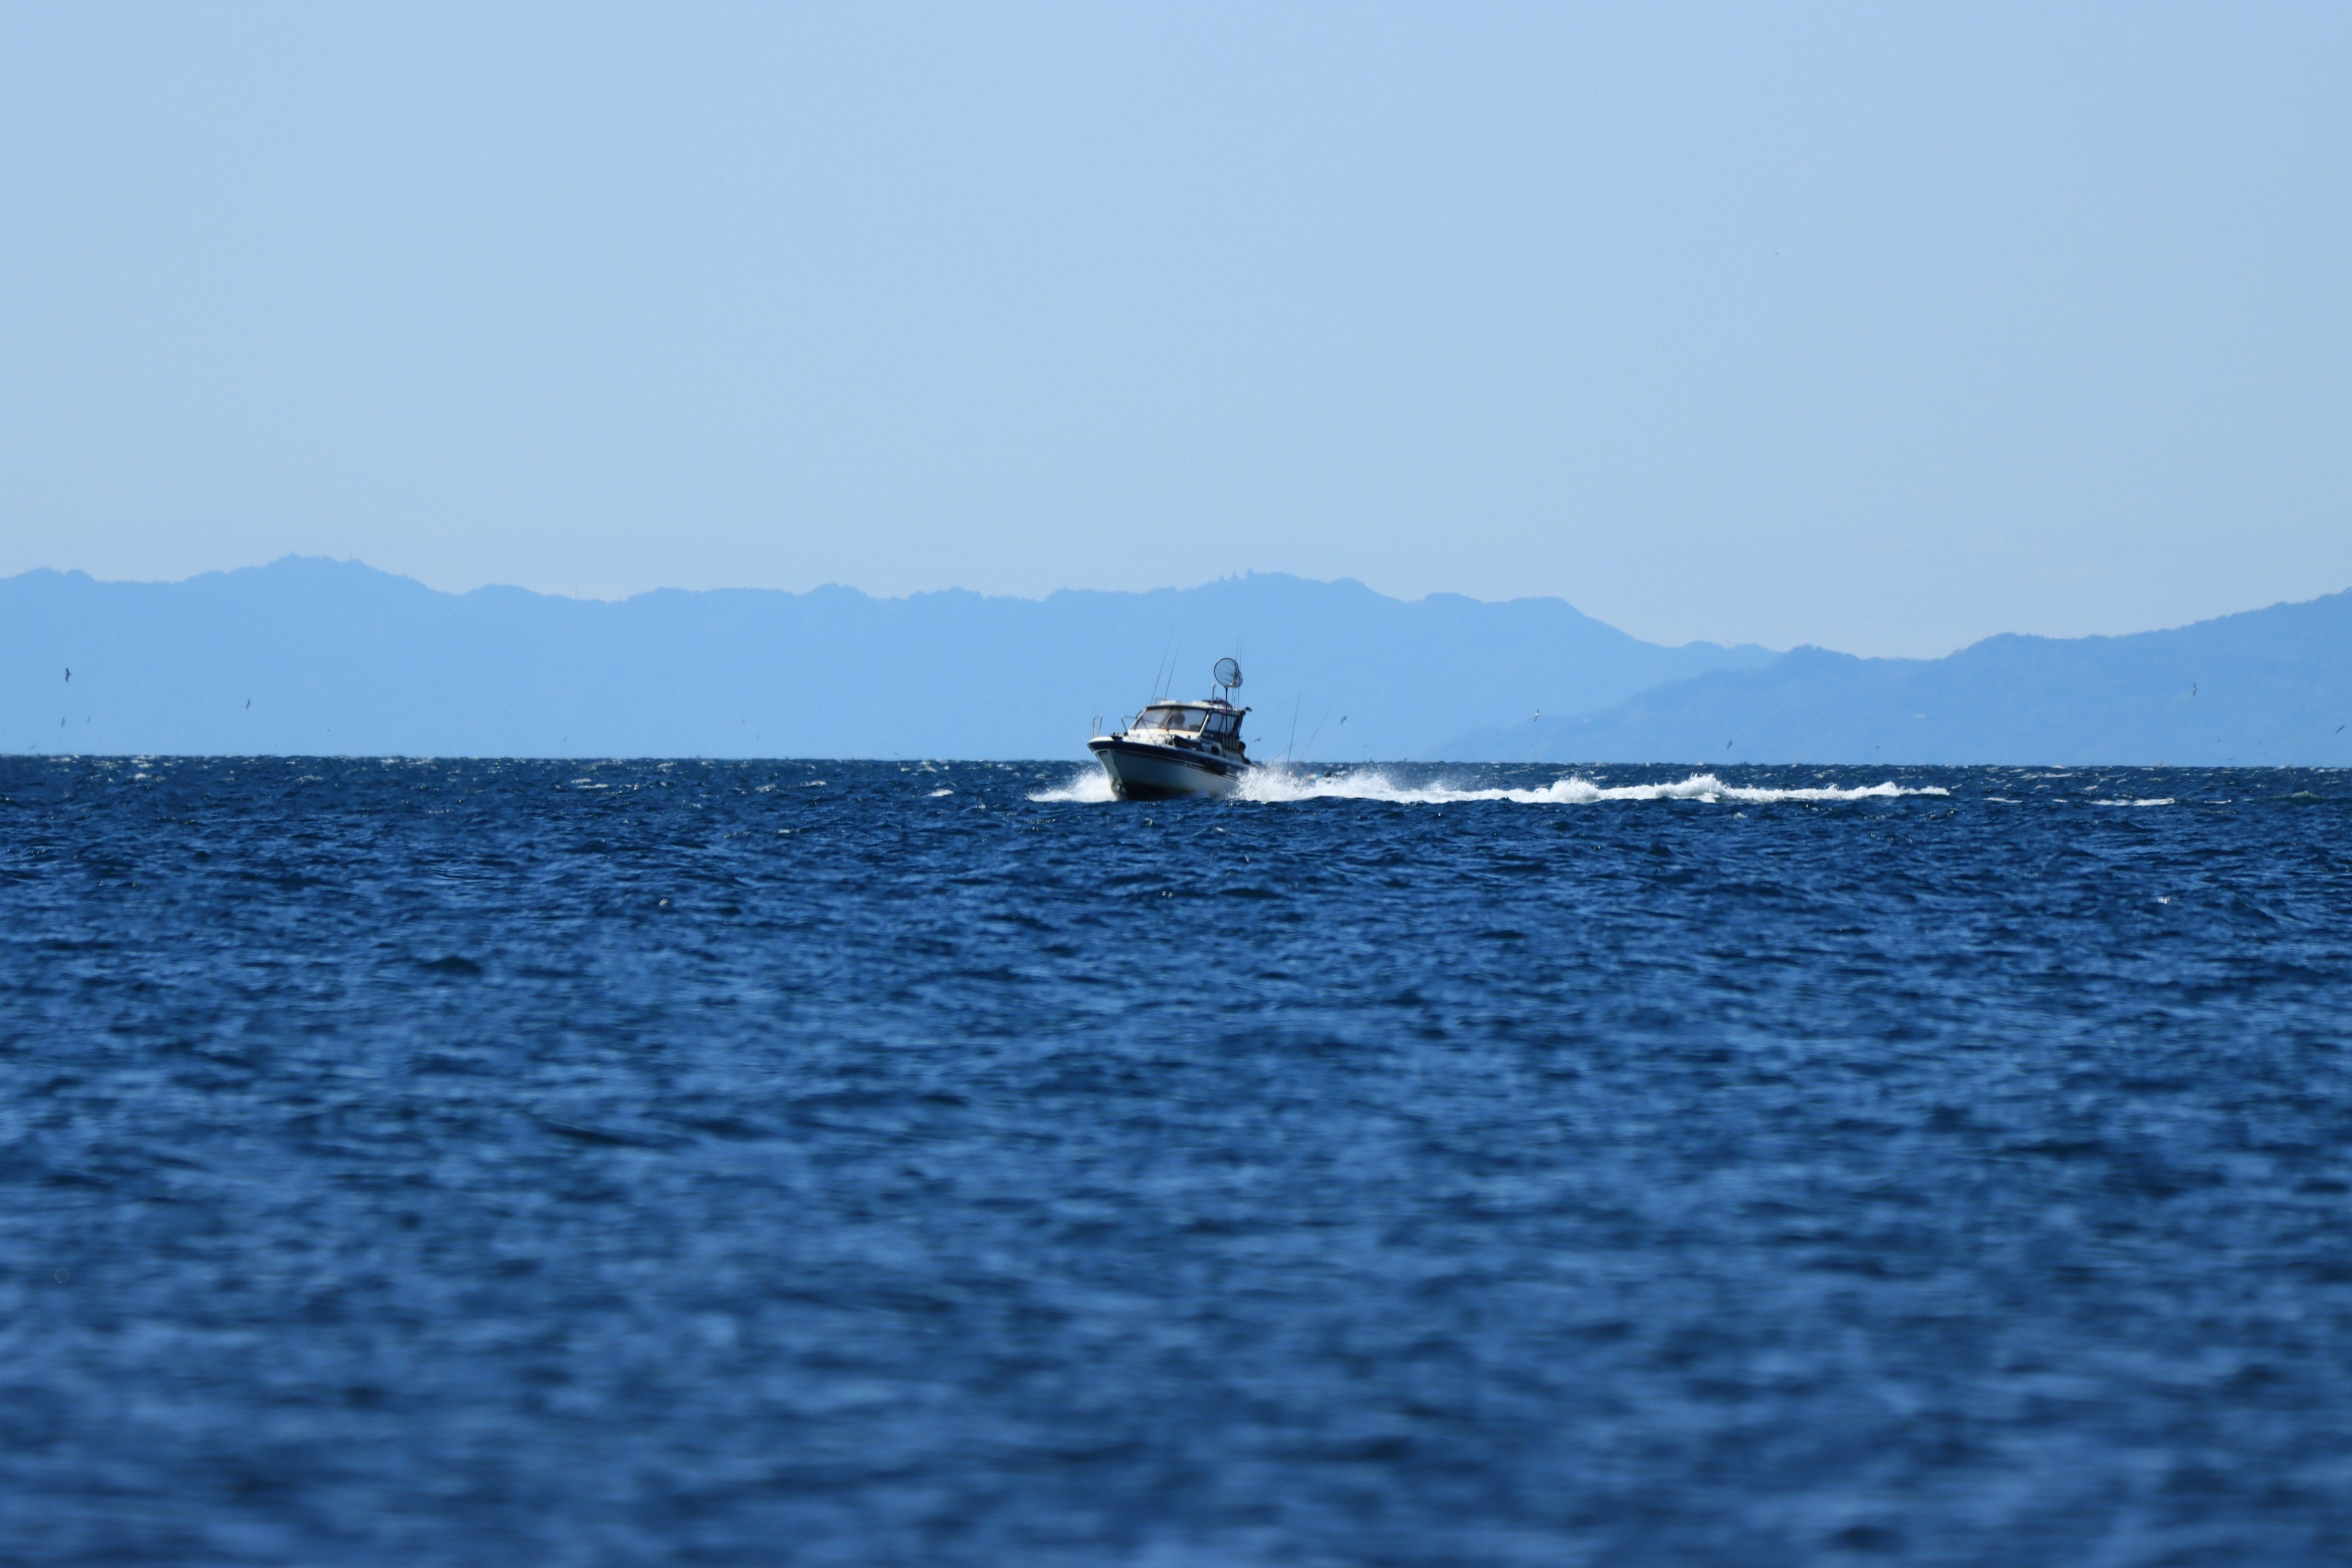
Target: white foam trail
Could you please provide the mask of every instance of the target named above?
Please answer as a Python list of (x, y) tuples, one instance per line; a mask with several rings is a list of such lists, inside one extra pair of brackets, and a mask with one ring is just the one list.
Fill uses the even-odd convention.
[(1906, 788), (1890, 782), (1858, 787), (1764, 788), (1729, 784), (1712, 773), (1698, 773), (1675, 783), (1606, 786), (1575, 775), (1565, 776), (1542, 788), (1458, 788), (1440, 783), (1416, 786), (1399, 784), (1377, 768), (1360, 768), (1338, 774), (1318, 775), (1268, 766), (1247, 775), (1239, 793), (1242, 799), (1273, 802), (1330, 798), (1418, 804), (1504, 801), (1532, 805), (1566, 805), (1664, 800), (1685, 800), (1710, 803), (1768, 804), (1795, 802), (1843, 802), (1908, 795), (1944, 795), (1949, 792), (1940, 787)]
[(1072, 773), (1064, 783), (1030, 793), (1027, 798), (1035, 803), (1107, 804), (1115, 801), (1108, 775), (1098, 765), (1089, 765)]
[(2090, 803), (2095, 805), (2114, 807), (2145, 807), (2170, 805), (2177, 803), (2173, 797), (2159, 798), (2114, 799), (2096, 799)]
[[(1699, 773), (1674, 783), (1608, 786), (1571, 774), (1539, 788), (1465, 788), (1439, 783), (1419, 785), (1401, 784), (1379, 768), (1360, 767), (1341, 773), (1312, 773), (1277, 764), (1261, 766), (1244, 776), (1234, 799), (1269, 804), (1332, 799), (1423, 805), (1502, 801), (1530, 805), (1569, 805), (1666, 800), (1742, 804), (1843, 802), (1916, 795), (1942, 796), (1950, 793), (1942, 787), (1906, 788), (1890, 781), (1866, 786), (1769, 788), (1728, 784), (1713, 773)], [(1108, 804), (1115, 799), (1107, 776), (1098, 768), (1076, 771), (1062, 784), (1031, 792), (1027, 798), (1035, 803)]]

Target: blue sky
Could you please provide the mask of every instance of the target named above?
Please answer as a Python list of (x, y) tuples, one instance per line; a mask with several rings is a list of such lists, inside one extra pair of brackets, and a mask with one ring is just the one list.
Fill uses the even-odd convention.
[(1931, 655), (2000, 629), (2073, 634), (2159, 626), (2352, 585), (2352, 12), (2341, 6), (15, 6), (0, 16), (0, 566), (165, 578), (300, 552), (355, 556), (450, 589), (494, 581), (609, 596), (662, 584), (1045, 591), (1188, 584), (1248, 569), (1355, 577), (1390, 594), (1558, 595), (1636, 634)]

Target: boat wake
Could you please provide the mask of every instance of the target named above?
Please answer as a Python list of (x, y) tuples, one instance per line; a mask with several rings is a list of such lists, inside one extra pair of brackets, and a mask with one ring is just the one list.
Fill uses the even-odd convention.
[(1465, 787), (1442, 783), (1402, 784), (1377, 768), (1360, 768), (1333, 774), (1316, 774), (1267, 767), (1255, 773), (1242, 784), (1241, 798), (1274, 802), (1332, 798), (1419, 804), (1505, 801), (1531, 805), (1567, 805), (1664, 800), (1747, 804), (1797, 802), (1843, 802), (1916, 795), (1941, 795), (1948, 793), (1940, 787), (1906, 788), (1889, 782), (1857, 787), (1759, 787), (1730, 784), (1712, 773), (1697, 773), (1675, 783), (1604, 785), (1577, 775), (1565, 776), (1539, 788)]
[[(1558, 805), (1666, 800), (1748, 805), (1848, 802), (1916, 795), (1940, 796), (1949, 793), (1940, 786), (1904, 787), (1890, 781), (1864, 786), (1763, 787), (1729, 784), (1713, 773), (1697, 773), (1673, 783), (1606, 785), (1571, 774), (1538, 788), (1468, 787), (1445, 783), (1405, 784), (1375, 767), (1324, 773), (1271, 765), (1255, 769), (1244, 777), (1234, 799), (1271, 804), (1328, 799), (1424, 805), (1496, 801)], [(1108, 803), (1113, 799), (1108, 780), (1098, 771), (1077, 773), (1061, 784), (1031, 793), (1028, 799), (1041, 803)]]

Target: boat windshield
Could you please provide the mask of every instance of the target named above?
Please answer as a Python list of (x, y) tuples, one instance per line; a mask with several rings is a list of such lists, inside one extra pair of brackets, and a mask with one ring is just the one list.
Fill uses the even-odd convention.
[(1148, 710), (1140, 728), (1172, 731), (1199, 731), (1207, 716), (1204, 710), (1194, 708), (1171, 707)]

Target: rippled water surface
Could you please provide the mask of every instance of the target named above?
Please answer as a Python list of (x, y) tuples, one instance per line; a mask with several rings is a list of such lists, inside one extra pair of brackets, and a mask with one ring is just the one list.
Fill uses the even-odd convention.
[(34, 1563), (1069, 1564), (2289, 1564), (2352, 1559), (2352, 778), (2270, 772), (1424, 769), (1279, 783), (1226, 805), (1112, 805), (1071, 765), (14, 760), (0, 769), (0, 1557)]

